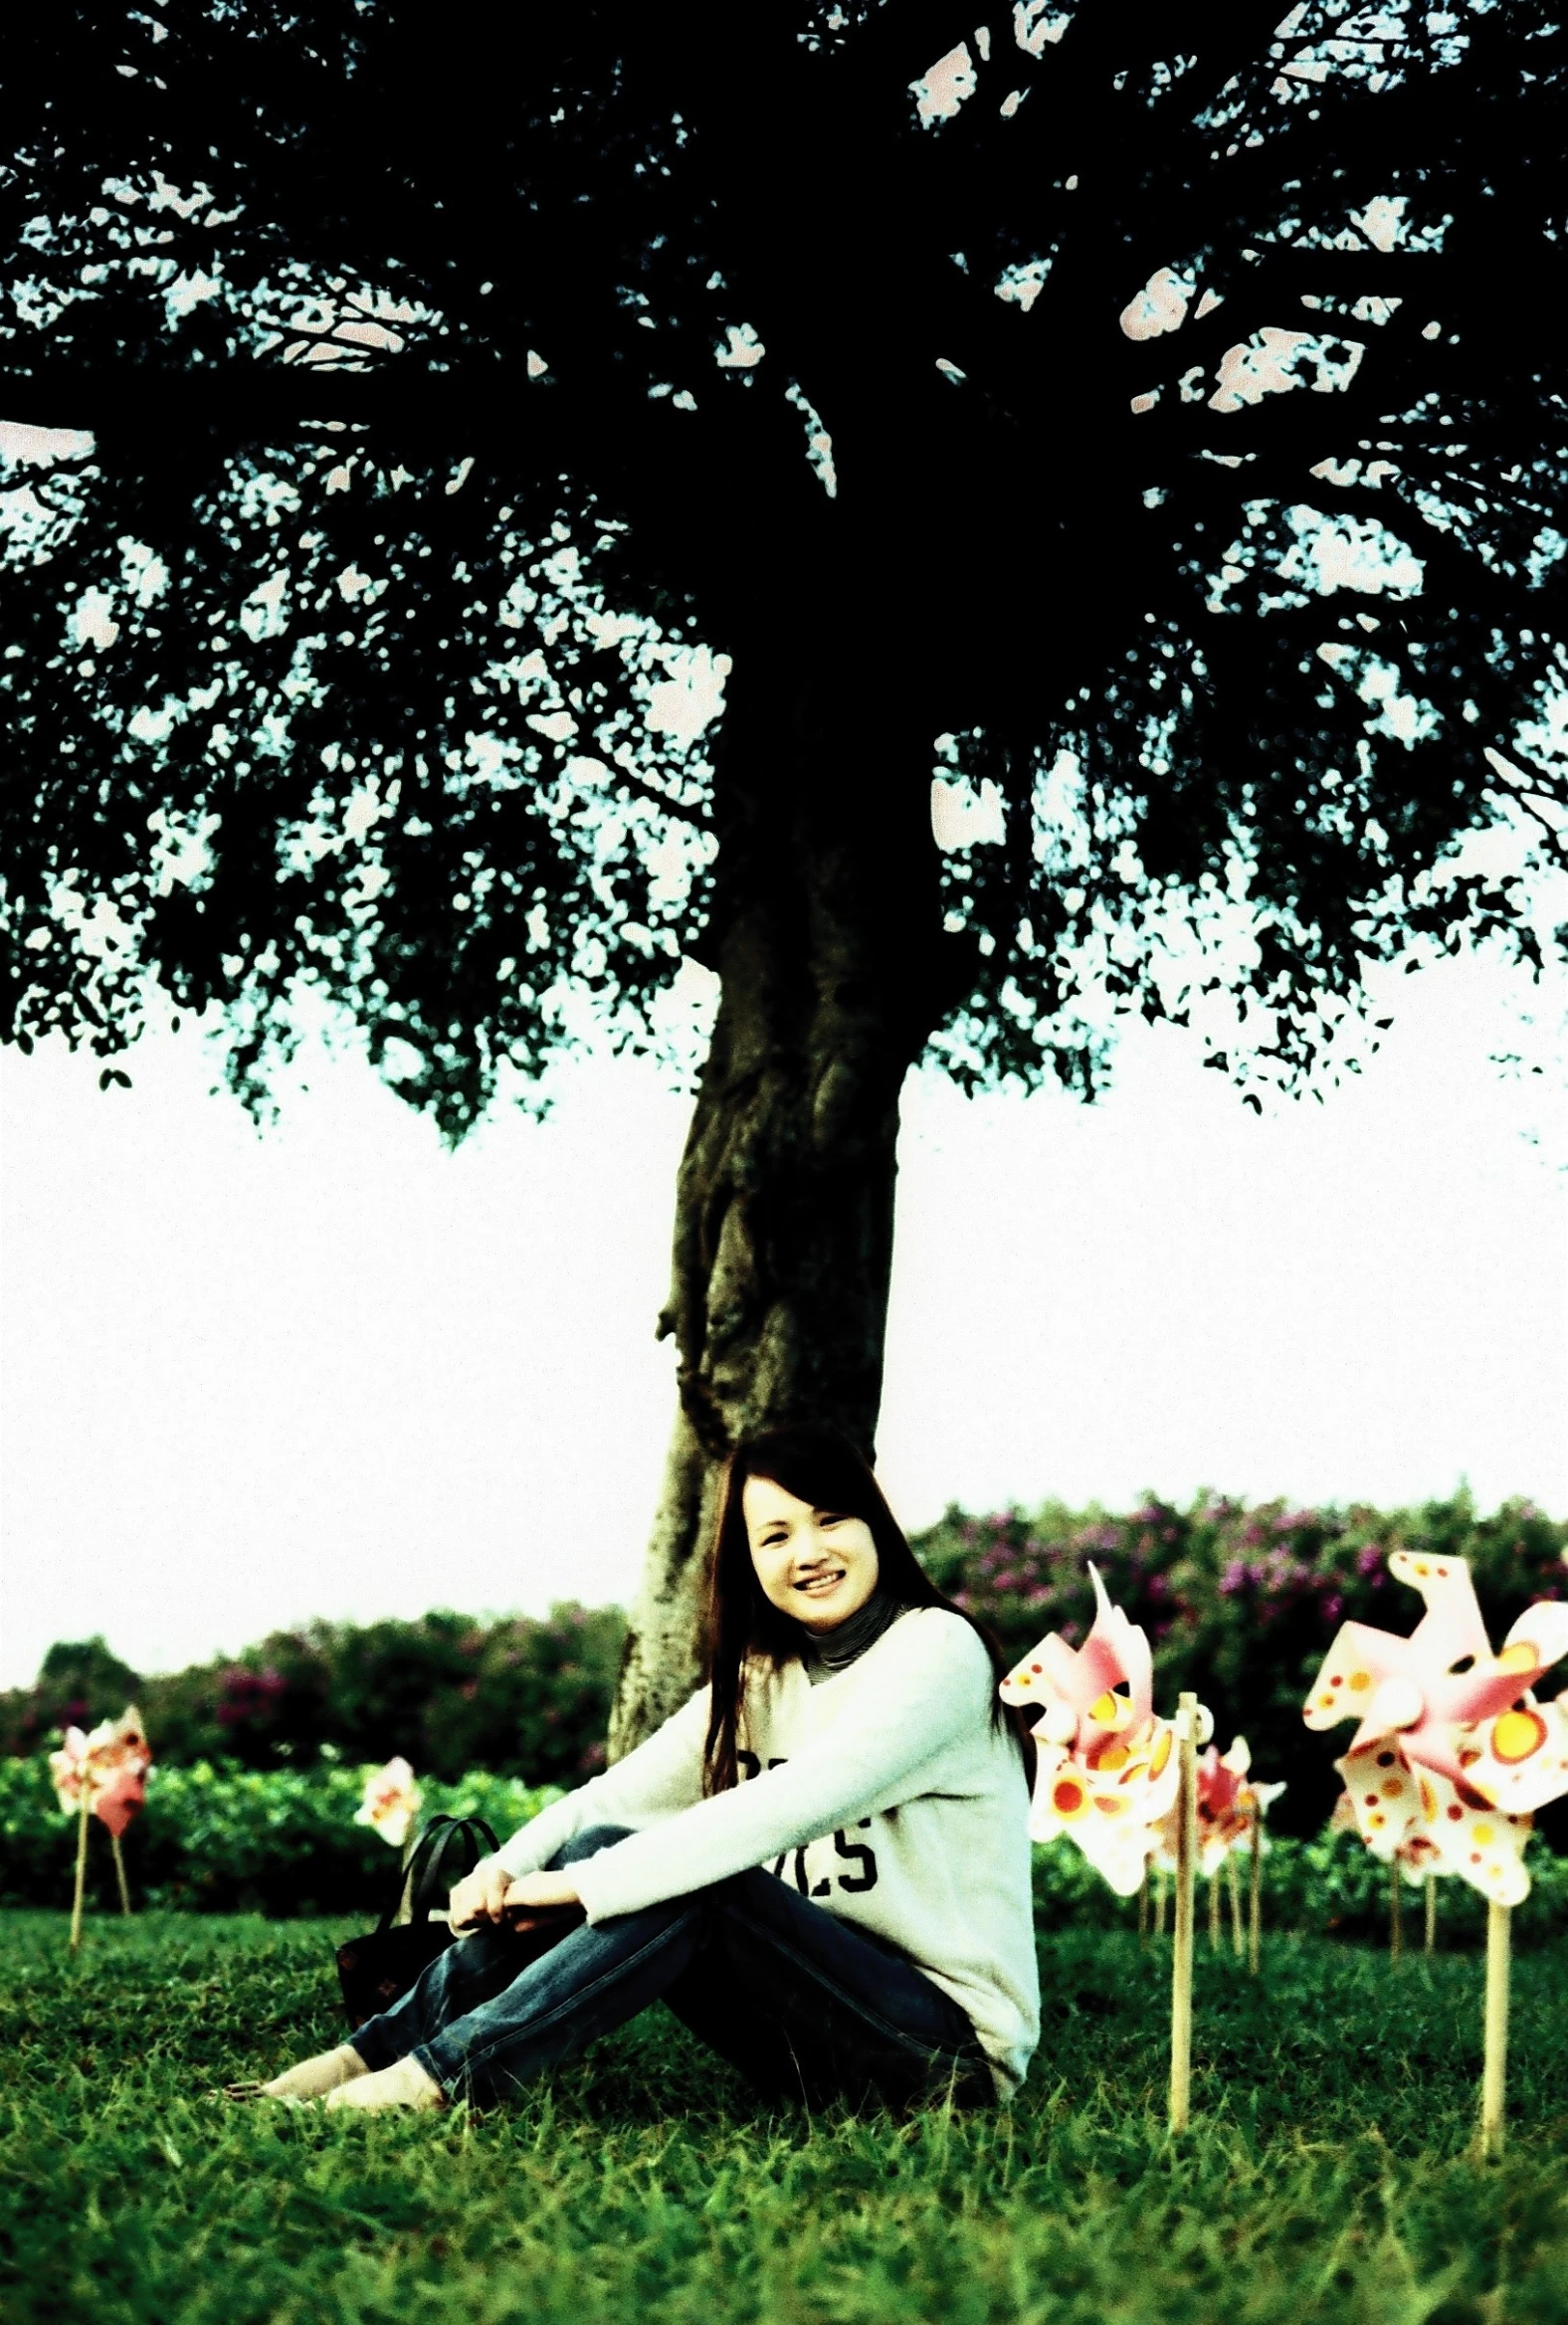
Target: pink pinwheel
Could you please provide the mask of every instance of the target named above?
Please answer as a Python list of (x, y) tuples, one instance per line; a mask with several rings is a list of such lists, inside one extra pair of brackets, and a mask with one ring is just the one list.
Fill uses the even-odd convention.
[[(1263, 1783), (1251, 1777), (1251, 1753), (1245, 1736), (1237, 1735), (1229, 1752), (1218, 1765), (1228, 1773), (1224, 1784), (1217, 1784), (1211, 1804), (1213, 1818), (1228, 1850), (1238, 1852), (1250, 1847), (1254, 1826), (1260, 1828), (1261, 1847), (1266, 1853), (1269, 1844), (1261, 1830), (1270, 1808), (1287, 1789), (1284, 1781)], [(1202, 1815), (1202, 1777), (1200, 1771), (1200, 1820)]]
[(388, 1762), (382, 1769), (367, 1774), (361, 1806), (353, 1822), (371, 1827), (388, 1844), (401, 1849), (421, 1806), (421, 1795), (410, 1763), (399, 1755)]
[(76, 1814), (80, 1807), (83, 1784), (87, 1775), (88, 1737), (79, 1727), (71, 1726), (64, 1731), (63, 1747), (51, 1753), (49, 1759), (51, 1778), (62, 1813)]
[(1034, 1729), (1039, 1761), (1030, 1827), (1032, 1839), (1048, 1842), (1068, 1833), (1113, 1889), (1132, 1896), (1142, 1883), (1153, 1827), (1174, 1802), (1180, 1778), (1172, 1726), (1152, 1713), (1152, 1656), (1145, 1634), (1110, 1603), (1095, 1567), (1089, 1565), (1096, 1606), (1095, 1621), (1080, 1650), (1054, 1633), (1042, 1641), (1001, 1682), (1001, 1694), (1011, 1705), (1042, 1710)]
[[(1258, 1784), (1249, 1781), (1251, 1757), (1246, 1737), (1238, 1735), (1224, 1756), (1212, 1742), (1197, 1763), (1198, 1869), (1208, 1878), (1216, 1877), (1230, 1853), (1250, 1851), (1255, 1825), (1260, 1828), (1260, 1849), (1268, 1848), (1260, 1827), (1268, 1809), (1286, 1787), (1282, 1784)], [(1154, 1861), (1170, 1869), (1176, 1865), (1175, 1806), (1171, 1807), (1153, 1837)]]
[(117, 1721), (102, 1721), (88, 1736), (75, 1727), (66, 1730), (63, 1748), (50, 1756), (51, 1774), (62, 1809), (79, 1817), (79, 1832), (70, 1943), (75, 1952), (82, 1939), (89, 1816), (97, 1816), (109, 1830), (122, 1910), (129, 1915), (130, 1901), (119, 1840), (144, 1803), (146, 1774), (152, 1760), (136, 1707), (128, 1706)]
[(1250, 1823), (1242, 1813), (1241, 1802), (1251, 1753), (1244, 1738), (1236, 1738), (1229, 1752), (1222, 1757), (1217, 1746), (1211, 1742), (1197, 1764), (1198, 1870), (1211, 1878), (1217, 1874), (1236, 1841), (1249, 1839)]
[(117, 1721), (100, 1723), (88, 1739), (88, 1758), (93, 1786), (92, 1813), (105, 1826), (116, 1843), (145, 1803), (145, 1778), (152, 1761), (136, 1706), (128, 1706)]
[(62, 1811), (78, 1813), (86, 1786), (88, 1812), (101, 1820), (117, 1840), (145, 1802), (145, 1775), (152, 1762), (137, 1709), (129, 1705), (117, 1721), (101, 1721), (89, 1735), (74, 1726), (65, 1731), (63, 1748), (50, 1755), (51, 1774)]
[(146, 1764), (123, 1766), (111, 1771), (93, 1802), (93, 1813), (117, 1841), (145, 1804), (145, 1786)]
[[(1375, 1851), (1386, 1861), (1396, 1865), (1410, 1886), (1421, 1886), (1429, 1873), (1439, 1870), (1437, 1846), (1420, 1822), (1407, 1826), (1403, 1837), (1391, 1850), (1379, 1845)], [(1330, 1836), (1345, 1832), (1363, 1838), (1356, 1799), (1349, 1790), (1342, 1790), (1336, 1799), (1326, 1829)], [(1363, 1795), (1361, 1806), (1365, 1810), (1369, 1804)], [(1375, 1785), (1376, 1777), (1374, 1773), (1367, 1780)], [(1336, 1763), (1336, 1768), (1342, 1772), (1344, 1763)], [(1520, 1838), (1521, 1848), (1527, 1834)]]
[(1389, 1570), (1422, 1593), (1427, 1612), (1409, 1639), (1354, 1623), (1341, 1627), (1302, 1709), (1307, 1726), (1321, 1731), (1350, 1716), (1359, 1721), (1345, 1756), (1337, 1763), (1360, 1836), (1375, 1855), (1416, 1869), (1458, 1873), (1499, 1904), (1516, 1904), (1530, 1887), (1522, 1859), (1533, 1810), (1568, 1790), (1568, 1713), (1559, 1699), (1540, 1706), (1529, 1691), (1531, 1682), (1568, 1650), (1568, 1606), (1536, 1601), (1514, 1624), (1500, 1652), (1493, 1655), (1476, 1603), (1468, 1563), (1462, 1559), (1395, 1552)]
[(100, 1776), (128, 1768), (144, 1771), (151, 1765), (152, 1756), (145, 1737), (139, 1712), (133, 1704), (125, 1709), (117, 1720), (100, 1722), (87, 1739), (88, 1756)]

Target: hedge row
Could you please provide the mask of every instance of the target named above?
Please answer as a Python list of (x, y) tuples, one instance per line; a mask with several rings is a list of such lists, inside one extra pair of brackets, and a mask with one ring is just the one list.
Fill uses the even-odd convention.
[[(1152, 1498), (1126, 1516), (1053, 1505), (973, 1517), (954, 1507), (914, 1544), (937, 1584), (992, 1627), (1011, 1656), (1020, 1656), (1049, 1629), (1080, 1641), (1093, 1615), (1087, 1560), (1154, 1644), (1160, 1708), (1191, 1686), (1213, 1710), (1222, 1743), (1244, 1730), (1259, 1774), (1289, 1785), (1274, 1813), (1277, 1830), (1305, 1838), (1321, 1830), (1337, 1790), (1333, 1746), (1303, 1729), (1299, 1709), (1311, 1676), (1340, 1623), (1349, 1617), (1408, 1633), (1422, 1612), (1415, 1594), (1387, 1576), (1387, 1554), (1400, 1546), (1470, 1559), (1494, 1643), (1530, 1599), (1568, 1593), (1568, 1527), (1519, 1499), (1482, 1518), (1467, 1496), (1403, 1511), (1253, 1505), (1204, 1493), (1186, 1511)], [(476, 1767), (537, 1783), (574, 1785), (603, 1765), (605, 1729), (625, 1626), (619, 1610), (558, 1606), (547, 1620), (482, 1623), (452, 1612), (364, 1627), (321, 1624), (270, 1638), (241, 1657), (149, 1680), (127, 1669), (100, 1641), (53, 1648), (35, 1687), (0, 1698), (0, 1751), (29, 1756), (47, 1745), (64, 1720), (91, 1721), (138, 1699), (162, 1765), (227, 1760), (252, 1768), (309, 1767), (334, 1750), (344, 1762), (381, 1761), (400, 1753), (449, 1784)], [(1554, 1846), (1568, 1846), (1568, 1807), (1546, 1810), (1541, 1829)]]
[[(368, 1770), (324, 1763), (313, 1768), (259, 1771), (199, 1762), (187, 1767), (158, 1764), (149, 1773), (146, 1806), (121, 1842), (133, 1903), (212, 1911), (259, 1911), (279, 1918), (321, 1913), (378, 1912), (397, 1876), (400, 1855), (370, 1829), (354, 1823)], [(0, 1760), (0, 1905), (70, 1904), (78, 1825), (60, 1811), (44, 1756), (33, 1760)], [(421, 1785), (424, 1812), (481, 1816), (502, 1841), (559, 1792), (477, 1771), (454, 1785), (426, 1779)], [(109, 1837), (96, 1821), (89, 1820), (90, 1896), (97, 1907), (111, 1910), (117, 1903)]]
[[(257, 1910), (276, 1917), (378, 1913), (396, 1876), (398, 1855), (371, 1832), (353, 1823), (365, 1772), (340, 1766), (259, 1772), (201, 1764), (153, 1769), (145, 1811), (122, 1842), (134, 1902), (212, 1911)], [(1269, 1928), (1353, 1936), (1383, 1936), (1388, 1925), (1389, 1877), (1351, 1835), (1276, 1840), (1265, 1863), (1266, 1918)], [(72, 1892), (76, 1825), (59, 1811), (44, 1760), (0, 1762), (0, 1904), (66, 1907)], [(1066, 1841), (1036, 1851), (1036, 1896), (1041, 1925), (1130, 1923), (1137, 1907), (1112, 1895), (1077, 1849)], [(502, 1839), (557, 1795), (487, 1773), (473, 1773), (457, 1785), (425, 1784), (425, 1809), (482, 1815)], [(1568, 1861), (1537, 1845), (1531, 1852), (1532, 1893), (1514, 1917), (1519, 1941), (1527, 1943), (1568, 1930)], [(1484, 1930), (1485, 1901), (1462, 1882), (1442, 1883), (1440, 1925), (1444, 1944), (1478, 1943)], [(91, 1895), (97, 1910), (117, 1909), (107, 1835), (94, 1823), (90, 1828)], [(1420, 1894), (1404, 1890), (1410, 1937), (1419, 1942)]]

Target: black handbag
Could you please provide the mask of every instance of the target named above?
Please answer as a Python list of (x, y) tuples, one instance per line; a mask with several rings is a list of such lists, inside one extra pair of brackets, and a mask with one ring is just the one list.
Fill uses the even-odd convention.
[[(422, 1829), (405, 1869), (401, 1869), (376, 1929), (337, 1948), (336, 1961), (345, 2010), (352, 2031), (391, 2006), (414, 1985), (425, 1968), (454, 1940), (448, 1921), (430, 1919), (431, 1906), (445, 1906), (450, 1888), (472, 1871), (482, 1855), (494, 1852), (497, 1844), (490, 1827), (480, 1818), (456, 1818), (434, 1815)], [(393, 1920), (406, 1891), (409, 1898), (409, 1919), (404, 1923)]]

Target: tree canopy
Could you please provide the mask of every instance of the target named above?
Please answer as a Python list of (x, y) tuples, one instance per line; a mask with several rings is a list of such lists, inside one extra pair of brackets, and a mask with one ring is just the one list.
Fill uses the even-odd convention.
[(922, 0), (465, 9), (419, 0), (79, 0), (10, 28), (0, 107), (0, 195), (12, 257), (0, 294), (0, 410), (5, 413), (6, 1034), (25, 1043), (56, 1027), (113, 1061), (141, 1026), (151, 969), (179, 1005), (228, 1013), (235, 1084), (257, 1098), (308, 982), (351, 1011), (401, 1089), (458, 1136), (488, 1104), (504, 1059), (529, 1078), (595, 1014), (617, 1041), (660, 1042), (660, 993), (711, 940), (746, 768), (702, 747), (721, 680), (828, 667), (871, 734), (882, 704), (920, 737), (911, 757), (866, 750), (842, 774), (842, 815), (926, 836), (934, 770), (942, 906), (955, 947), (931, 1047), (959, 1076), (1091, 1077), (1098, 1036), (1078, 1006), (1087, 981), (1115, 1006), (1181, 1017), (1206, 984), (1235, 994), (1242, 1016), (1218, 1062), (1241, 1074), (1306, 1072), (1365, 972), (1417, 933), (1536, 944), (1516, 883), (1459, 846), (1504, 813), (1562, 857), (1568, 673), (1563, 647), (1563, 49), (1544, 0), (1465, 0), (1446, 11), (1026, 0), (984, 25)]

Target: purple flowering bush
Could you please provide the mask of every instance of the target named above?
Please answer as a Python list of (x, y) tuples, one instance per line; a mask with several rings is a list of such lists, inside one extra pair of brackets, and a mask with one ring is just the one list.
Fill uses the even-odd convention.
[[(1086, 1564), (1095, 1562), (1110, 1595), (1148, 1635), (1154, 1649), (1158, 1708), (1173, 1709), (1179, 1690), (1191, 1687), (1212, 1708), (1222, 1747), (1239, 1728), (1249, 1738), (1256, 1774), (1290, 1787), (1271, 1815), (1281, 1833), (1314, 1836), (1323, 1825), (1339, 1788), (1331, 1763), (1348, 1741), (1309, 1735), (1299, 1716), (1307, 1685), (1341, 1621), (1352, 1619), (1408, 1634), (1422, 1614), (1419, 1596), (1387, 1575), (1387, 1553), (1403, 1547), (1467, 1558), (1495, 1644), (1531, 1599), (1568, 1596), (1568, 1528), (1520, 1498), (1483, 1518), (1467, 1494), (1411, 1510), (1380, 1511), (1367, 1506), (1295, 1508), (1283, 1500), (1253, 1506), (1205, 1492), (1185, 1511), (1152, 1496), (1124, 1517), (1049, 1503), (1033, 1514), (1014, 1508), (975, 1518), (954, 1507), (914, 1545), (937, 1585), (996, 1632), (1009, 1655), (1019, 1657), (1049, 1630), (1080, 1644), (1094, 1612)], [(1563, 1812), (1548, 1809), (1539, 1822), (1556, 1844), (1568, 1843)]]
[[(1093, 1617), (1086, 1563), (1095, 1561), (1112, 1596), (1150, 1635), (1161, 1709), (1190, 1685), (1214, 1711), (1222, 1747), (1239, 1728), (1249, 1737), (1259, 1777), (1288, 1782), (1271, 1822), (1283, 1835), (1316, 1836), (1339, 1789), (1331, 1763), (1349, 1739), (1308, 1735), (1299, 1715), (1307, 1685), (1338, 1625), (1349, 1617), (1408, 1634), (1421, 1615), (1419, 1597), (1387, 1576), (1387, 1553), (1401, 1546), (1468, 1558), (1494, 1642), (1531, 1599), (1568, 1594), (1568, 1527), (1519, 1498), (1482, 1517), (1467, 1495), (1409, 1510), (1252, 1505), (1205, 1492), (1185, 1511), (1152, 1496), (1128, 1515), (1055, 1504), (976, 1517), (954, 1507), (913, 1545), (938, 1586), (991, 1627), (1011, 1656), (1020, 1656), (1050, 1629), (1079, 1643)], [(36, 1686), (0, 1697), (0, 1754), (25, 1757), (47, 1750), (68, 1718), (85, 1724), (137, 1700), (161, 1764), (310, 1768), (325, 1755), (359, 1764), (404, 1754), (423, 1776), (453, 1782), (471, 1770), (571, 1787), (599, 1769), (625, 1627), (620, 1610), (561, 1605), (543, 1620), (516, 1617), (486, 1623), (452, 1611), (364, 1626), (323, 1624), (273, 1636), (243, 1654), (162, 1677), (139, 1678), (98, 1641), (52, 1648)], [(1568, 1848), (1568, 1810), (1557, 1804), (1538, 1820), (1553, 1846)]]
[(400, 1753), (423, 1775), (452, 1783), (476, 1768), (537, 1784), (576, 1785), (604, 1765), (604, 1735), (625, 1626), (620, 1611), (560, 1604), (544, 1619), (516, 1617), (486, 1623), (452, 1611), (364, 1626), (316, 1623), (301, 1631), (274, 1634), (246, 1653), (163, 1676), (140, 1677), (109, 1655), (101, 1641), (54, 1649), (35, 1687), (0, 1697), (0, 1752), (19, 1757), (46, 1748), (67, 1717), (89, 1724), (133, 1698), (139, 1704), (160, 1765), (211, 1763), (253, 1770), (311, 1767), (324, 1756), (378, 1764)]
[(19, 1758), (56, 1746), (68, 1725), (91, 1728), (100, 1717), (113, 1715), (134, 1698), (139, 1676), (110, 1650), (100, 1636), (86, 1642), (56, 1644), (48, 1649), (32, 1687), (0, 1693), (0, 1757)]

